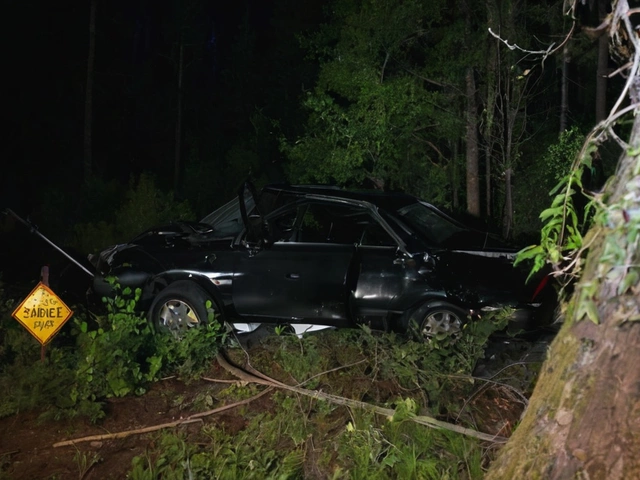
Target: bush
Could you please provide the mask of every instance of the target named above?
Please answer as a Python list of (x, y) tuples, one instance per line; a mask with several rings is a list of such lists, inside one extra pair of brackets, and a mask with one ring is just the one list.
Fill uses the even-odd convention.
[(174, 197), (172, 192), (164, 193), (157, 187), (155, 181), (151, 175), (143, 173), (138, 179), (131, 178), (128, 189), (124, 195), (124, 200), (119, 207), (114, 208), (115, 215), (112, 220), (97, 220), (77, 224), (74, 228), (75, 238), (73, 246), (81, 252), (90, 253), (95, 253), (105, 247), (110, 245), (127, 241), (151, 227), (174, 220), (193, 220), (194, 215), (187, 201), (177, 201)]
[[(87, 416), (94, 422), (105, 416), (102, 408), (105, 398), (145, 393), (148, 385), (164, 374), (173, 373), (189, 378), (199, 375), (207, 367), (225, 338), (222, 325), (211, 317), (207, 325), (190, 331), (179, 341), (168, 335), (156, 335), (147, 320), (134, 311), (141, 292), (126, 288), (114, 299), (105, 300), (108, 314), (101, 316), (94, 316), (84, 312), (77, 313), (72, 319), (72, 329), (62, 331), (47, 347), (46, 361), (41, 363), (38, 345), (27, 331), (9, 317), (14, 301), (6, 300), (2, 305), (0, 331), (0, 387), (5, 392), (0, 403), (0, 417), (10, 415), (22, 410), (45, 407), (43, 413), (56, 418)], [(114, 280), (114, 288), (119, 288)]]

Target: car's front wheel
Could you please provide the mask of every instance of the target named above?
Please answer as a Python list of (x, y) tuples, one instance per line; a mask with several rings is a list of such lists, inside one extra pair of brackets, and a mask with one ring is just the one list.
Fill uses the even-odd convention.
[(209, 314), (207, 307), (208, 300), (214, 314), (219, 313), (216, 303), (199, 285), (189, 281), (178, 281), (168, 286), (156, 296), (149, 311), (149, 320), (154, 326), (158, 332), (165, 332), (173, 334), (177, 338), (181, 338), (189, 329), (206, 324)]
[(444, 304), (446, 305), (437, 305), (429, 307), (422, 311), (419, 323), (416, 324), (415, 332), (420, 339), (429, 341), (435, 339), (441, 339), (448, 338), (454, 340), (458, 339), (461, 335), (462, 329), (467, 318), (467, 314), (464, 310), (453, 305)]

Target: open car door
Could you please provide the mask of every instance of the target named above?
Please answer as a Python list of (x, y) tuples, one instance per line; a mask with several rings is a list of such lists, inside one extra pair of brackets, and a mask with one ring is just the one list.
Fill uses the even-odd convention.
[(339, 326), (348, 324), (350, 320), (349, 299), (356, 282), (355, 245), (351, 240), (335, 238), (334, 234), (340, 230), (336, 224), (345, 206), (339, 204), (302, 199), (276, 210), (263, 219), (258, 211), (244, 213), (247, 223), (246, 239), (242, 241), (246, 248), (240, 251), (233, 280), (233, 302), (237, 312), (244, 317), (275, 319), (283, 322), (304, 323)]
[(268, 225), (258, 206), (258, 195), (253, 185), (250, 181), (246, 181), (239, 190), (238, 197), (241, 215), (246, 232), (245, 237), (243, 241), (247, 247), (254, 249), (258, 249), (262, 247), (267, 239)]

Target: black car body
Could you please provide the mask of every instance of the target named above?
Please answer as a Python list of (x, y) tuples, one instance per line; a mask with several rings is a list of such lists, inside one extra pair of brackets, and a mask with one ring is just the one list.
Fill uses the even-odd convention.
[(544, 277), (526, 285), (527, 272), (512, 266), (516, 250), (507, 248), (494, 236), (466, 227), (428, 203), (406, 194), (374, 192), (355, 192), (324, 186), (267, 185), (258, 196), (247, 183), (236, 198), (197, 223), (181, 222), (148, 230), (130, 242), (108, 248), (97, 257), (93, 291), (100, 296), (113, 295), (113, 288), (104, 278), (115, 275), (121, 287), (141, 288), (143, 293), (138, 305), (159, 326), (177, 330), (206, 320), (202, 304), (209, 299), (221, 317), (243, 332), (263, 323), (291, 324), (297, 332), (324, 327), (350, 327), (365, 323), (375, 328), (406, 331), (414, 324), (427, 336), (458, 332), (463, 323), (485, 311), (505, 307), (513, 307), (512, 329), (530, 330), (550, 323), (555, 293)]

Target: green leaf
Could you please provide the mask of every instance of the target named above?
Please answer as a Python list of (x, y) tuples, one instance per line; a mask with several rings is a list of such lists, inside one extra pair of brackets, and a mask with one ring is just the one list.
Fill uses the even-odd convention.
[(542, 222), (546, 221), (549, 217), (562, 215), (563, 209), (562, 207), (552, 207), (544, 210), (540, 213), (539, 217)]
[(581, 319), (585, 316), (595, 324), (599, 324), (599, 318), (597, 308), (595, 302), (591, 299), (580, 299), (580, 303), (578, 311), (578, 319), (582, 320)]
[(619, 295), (626, 293), (631, 287), (637, 285), (640, 278), (640, 275), (637, 269), (631, 269), (624, 277), (618, 286), (617, 293)]
[(525, 260), (533, 258), (544, 253), (543, 248), (539, 245), (531, 245), (524, 248), (518, 252), (517, 252), (515, 261), (514, 262), (514, 266), (521, 262)]

